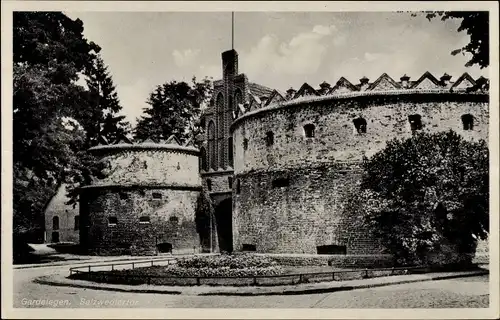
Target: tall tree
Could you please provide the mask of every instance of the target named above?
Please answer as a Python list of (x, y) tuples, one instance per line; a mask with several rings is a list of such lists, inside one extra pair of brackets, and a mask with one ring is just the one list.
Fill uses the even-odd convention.
[(363, 191), (358, 202), (362, 207), (354, 210), (364, 213), (361, 219), (397, 259), (399, 263), (419, 264), (426, 263), (430, 253), (440, 252), (442, 244), (446, 243), (455, 248), (456, 255), (447, 257), (448, 262), (457, 262), (466, 261), (470, 256), (461, 254), (474, 252), (476, 239), (486, 239), (489, 228), (489, 160), (487, 144), (484, 140), (469, 142), (453, 131), (432, 134), (423, 133), (406, 140), (395, 139), (388, 142), (386, 148), (364, 162), (364, 174), (361, 186)]
[(150, 96), (147, 102), (150, 107), (144, 110), (144, 115), (138, 121), (135, 131), (135, 138), (140, 139), (145, 139), (150, 138), (156, 140), (166, 139), (173, 134), (182, 142), (199, 134), (201, 130), (200, 122), (201, 109), (211, 96), (212, 90), (211, 82), (206, 78), (199, 83), (194, 77), (191, 85), (185, 82), (179, 82), (173, 81), (157, 86)]
[(127, 134), (130, 126), (128, 122), (124, 120), (125, 116), (118, 114), (122, 109), (116, 90), (114, 83), (106, 65), (100, 56), (95, 59), (95, 63), (85, 72), (86, 82), (88, 87), (87, 98), (88, 104), (83, 108), (77, 110), (76, 117), (87, 133), (87, 143), (88, 147), (96, 145), (100, 136), (105, 137), (108, 141), (112, 141), (122, 134)]
[(77, 161), (75, 154), (81, 146), (83, 134), (77, 125), (70, 129), (64, 119), (75, 117), (74, 111), (84, 104), (84, 88), (77, 85), (78, 75), (85, 72), (90, 68), (100, 49), (96, 44), (87, 41), (83, 36), (83, 24), (81, 20), (72, 20), (60, 12), (15, 12), (13, 16), (13, 173), (14, 182), (13, 189), (14, 228), (15, 234), (35, 234), (39, 238), (43, 229), (43, 209), (57, 189), (58, 185), (66, 178), (68, 169)]
[(85, 73), (85, 77), (88, 90), (84, 92), (84, 98), (80, 108), (75, 111), (75, 118), (81, 125), (85, 133), (85, 139), (83, 144), (77, 154), (79, 161), (74, 164), (70, 173), (71, 178), (71, 182), (68, 188), (69, 204), (75, 204), (79, 198), (79, 187), (91, 184), (94, 179), (101, 177), (102, 164), (94, 156), (87, 152), (87, 149), (98, 144), (99, 139), (102, 137), (111, 143), (115, 141), (121, 136), (130, 133), (131, 129), (130, 123), (125, 120), (125, 116), (118, 114), (122, 109), (112, 78), (107, 67), (101, 57), (97, 56), (92, 65)]

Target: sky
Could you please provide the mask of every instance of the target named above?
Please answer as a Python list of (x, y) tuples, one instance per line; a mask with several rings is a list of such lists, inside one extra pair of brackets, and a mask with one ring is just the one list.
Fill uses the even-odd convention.
[[(460, 55), (452, 56), (450, 52), (468, 43), (469, 37), (464, 31), (457, 32), (460, 20), (427, 20), (423, 14), (412, 18), (409, 13), (383, 12), (235, 12), (234, 47), (239, 55), (239, 72), (247, 74), (249, 81), (285, 91), (292, 86), (297, 89), (306, 81), (315, 88), (324, 81), (333, 85), (342, 76), (356, 84), (363, 75), (374, 81), (384, 72), (397, 81), (405, 73), (413, 80), (417, 80), (426, 70), (439, 77), (445, 72), (452, 75), (452, 82), (466, 71), (475, 78), (482, 75), (487, 77), (490, 70), (464, 66), (469, 57)], [(172, 80), (189, 81), (194, 75), (198, 78), (211, 77), (215, 80), (221, 78), (221, 52), (231, 49), (231, 12), (90, 12), (65, 12), (69, 17), (82, 19), (84, 26), (84, 37), (102, 47), (101, 55), (111, 74), (127, 119), (133, 124), (147, 106), (146, 100), (156, 86)]]

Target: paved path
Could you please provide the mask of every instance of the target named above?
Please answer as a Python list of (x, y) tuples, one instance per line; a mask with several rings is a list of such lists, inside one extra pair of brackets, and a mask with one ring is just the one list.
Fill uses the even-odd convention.
[[(304, 308), (435, 308), (488, 307), (489, 292), (488, 275), (483, 276), (445, 280), (404, 284), (385, 287), (317, 294), (282, 296), (254, 296), (250, 297), (232, 296), (200, 296), (113, 292), (78, 288), (58, 287), (43, 285), (31, 282), (36, 277), (67, 273), (68, 268), (75, 265), (70, 264), (63, 266), (49, 266), (40, 268), (18, 269), (14, 270), (14, 287), (13, 304), (15, 308), (48, 307), (39, 305), (44, 299), (59, 300), (65, 301), (65, 307), (76, 308), (114, 308), (118, 307), (151, 308)], [(103, 305), (107, 301), (111, 305)]]

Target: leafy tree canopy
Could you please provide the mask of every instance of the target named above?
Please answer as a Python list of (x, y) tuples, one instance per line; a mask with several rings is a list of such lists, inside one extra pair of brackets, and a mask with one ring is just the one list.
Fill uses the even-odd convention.
[(386, 148), (363, 162), (364, 173), (361, 185), (362, 192), (359, 200), (366, 214), (363, 220), (391, 253), (402, 263), (426, 263), (429, 253), (435, 250), (440, 250), (440, 244), (449, 243), (463, 253), (473, 252), (477, 239), (486, 239), (489, 227), (489, 160), (487, 144), (484, 140), (476, 142), (469, 142), (453, 131), (432, 134), (422, 133), (404, 141), (396, 139), (389, 141)]
[(157, 141), (167, 139), (173, 134), (183, 143), (190, 138), (195, 137), (201, 132), (200, 117), (202, 108), (211, 96), (212, 90), (211, 82), (206, 78), (200, 82), (194, 77), (191, 85), (185, 82), (179, 82), (173, 81), (157, 86), (151, 94), (147, 102), (151, 106), (143, 111), (145, 115), (140, 118), (135, 129), (135, 138), (140, 140), (150, 138)]
[[(14, 229), (16, 233), (28, 233), (36, 231), (39, 237), (44, 224), (43, 211), (61, 183), (70, 182), (89, 183), (95, 173), (95, 160), (85, 150), (94, 144), (100, 134), (112, 138), (127, 130), (127, 125), (118, 114), (121, 108), (110, 76), (102, 60), (98, 55), (100, 47), (94, 43), (86, 40), (83, 36), (83, 23), (80, 19), (73, 20), (60, 12), (15, 12), (13, 16), (13, 117), (14, 205)], [(78, 80), (83, 77), (87, 82), (88, 89), (78, 85)]]

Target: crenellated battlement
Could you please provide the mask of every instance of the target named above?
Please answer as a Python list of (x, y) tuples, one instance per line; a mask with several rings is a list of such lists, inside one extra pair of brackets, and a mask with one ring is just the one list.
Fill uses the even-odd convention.
[(99, 144), (89, 149), (89, 152), (96, 153), (102, 153), (116, 151), (148, 150), (166, 150), (189, 153), (193, 154), (197, 154), (199, 151), (194, 145), (192, 138), (182, 144), (181, 144), (179, 140), (175, 135), (171, 135), (167, 140), (157, 140), (149, 138), (135, 142), (130, 137), (122, 136), (112, 143), (108, 143), (106, 139), (102, 137), (99, 140)]
[(438, 79), (429, 72), (425, 72), (417, 81), (410, 81), (410, 77), (403, 75), (398, 82), (394, 80), (386, 73), (383, 74), (373, 82), (369, 82), (368, 78), (364, 77), (360, 79), (358, 84), (354, 84), (342, 76), (333, 87), (327, 82), (320, 83), (320, 88), (316, 89), (307, 83), (303, 84), (298, 91), (291, 88), (285, 93), (275, 89), (266, 99), (251, 97), (245, 103), (240, 105), (236, 108), (232, 119), (236, 119), (244, 115), (254, 113), (258, 110), (265, 108), (279, 106), (289, 106), (306, 102), (324, 101), (329, 100), (357, 97), (387, 95), (435, 94), (438, 93), (447, 94), (451, 93), (460, 94), (487, 94), (489, 91), (489, 80), (481, 76), (475, 80), (467, 73), (462, 74), (455, 81), (451, 81), (452, 77), (446, 73)]

